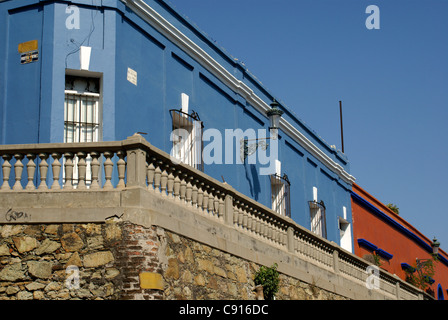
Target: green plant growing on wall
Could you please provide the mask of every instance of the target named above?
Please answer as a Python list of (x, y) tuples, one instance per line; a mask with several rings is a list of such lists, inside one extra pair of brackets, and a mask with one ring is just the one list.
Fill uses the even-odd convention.
[(438, 261), (437, 258), (427, 260), (421, 264), (420, 269), (417, 263), (414, 264), (411, 269), (405, 270), (406, 274), (406, 281), (411, 284), (420, 289), (426, 291), (430, 286), (429, 279), (434, 277), (435, 273), (435, 265)]
[(261, 266), (259, 270), (255, 275), (254, 280), (255, 285), (263, 285), (263, 295), (266, 300), (273, 300), (275, 295), (279, 289), (279, 274), (277, 270), (278, 265), (275, 262), (272, 267)]
[(369, 262), (373, 263), (376, 266), (380, 267), (382, 264), (382, 262), (380, 256), (374, 253), (371, 254), (367, 254), (362, 257)]
[(399, 215), (399, 208), (394, 204), (390, 203), (386, 205), (388, 208), (394, 212)]

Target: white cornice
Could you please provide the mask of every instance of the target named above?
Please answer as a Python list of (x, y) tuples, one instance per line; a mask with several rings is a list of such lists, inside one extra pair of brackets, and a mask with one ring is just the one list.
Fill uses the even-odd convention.
[[(227, 70), (194, 42), (164, 18), (155, 10), (142, 0), (120, 0), (124, 3), (144, 20), (166, 37), (195, 60), (227, 86), (233, 91), (245, 98), (250, 104), (263, 114), (271, 107), (252, 91), (253, 90), (244, 83), (236, 78)], [(280, 129), (286, 133), (304, 148), (319, 160), (328, 168), (339, 176), (342, 180), (351, 185), (355, 182), (355, 178), (343, 169), (344, 168), (333, 160), (315, 145), (298, 130), (286, 120), (282, 118), (280, 124)]]

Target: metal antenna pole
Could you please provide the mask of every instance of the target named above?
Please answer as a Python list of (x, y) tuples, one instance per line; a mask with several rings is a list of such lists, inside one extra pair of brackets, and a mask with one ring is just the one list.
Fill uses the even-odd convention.
[(344, 146), (344, 141), (343, 128), (343, 124), (342, 107), (342, 101), (339, 101), (340, 113), (340, 118), (341, 134), (342, 151), (342, 153), (345, 153)]

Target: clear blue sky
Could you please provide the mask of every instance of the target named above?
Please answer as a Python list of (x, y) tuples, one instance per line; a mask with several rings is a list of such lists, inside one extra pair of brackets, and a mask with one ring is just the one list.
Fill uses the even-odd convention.
[[(437, 236), (444, 251), (448, 249), (448, 179), (448, 1), (444, 0), (274, 0), (169, 0), (172, 5), (232, 56), (242, 61), (267, 89), (331, 145), (336, 145), (340, 150), (339, 99), (343, 102), (345, 152), (350, 162), (351, 174), (355, 176), (358, 184), (384, 203), (395, 203), (400, 209), (400, 215), (430, 238)], [(364, 24), (368, 16), (365, 12), (368, 5), (376, 5), (380, 10), (380, 30), (368, 30)]]

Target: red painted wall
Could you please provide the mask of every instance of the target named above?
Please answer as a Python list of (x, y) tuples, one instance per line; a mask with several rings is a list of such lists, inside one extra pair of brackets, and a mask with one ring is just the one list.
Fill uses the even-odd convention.
[[(399, 230), (383, 220), (376, 214), (361, 204), (356, 201), (352, 198), (352, 209), (354, 249), (356, 255), (363, 257), (367, 254), (372, 254), (372, 252), (358, 244), (358, 239), (364, 239), (393, 255), (393, 258), (389, 260), (381, 259), (382, 264), (381, 267), (391, 273), (398, 275), (401, 279), (405, 279), (406, 274), (401, 267), (401, 263), (406, 263), (415, 267), (416, 258), (423, 259), (427, 259), (431, 258), (430, 254), (415, 241)], [(392, 211), (359, 186), (354, 183), (352, 191), (375, 207), (383, 213), (390, 217), (416, 235), (426, 243), (431, 246), (432, 241), (401, 217)], [(438, 283), (442, 286), (444, 296), (448, 301), (448, 266), (441, 261), (436, 264), (436, 271), (434, 277), (435, 283), (430, 287), (435, 293), (435, 297), (438, 297), (437, 293)], [(439, 254), (448, 259), (448, 254), (439, 247)]]

